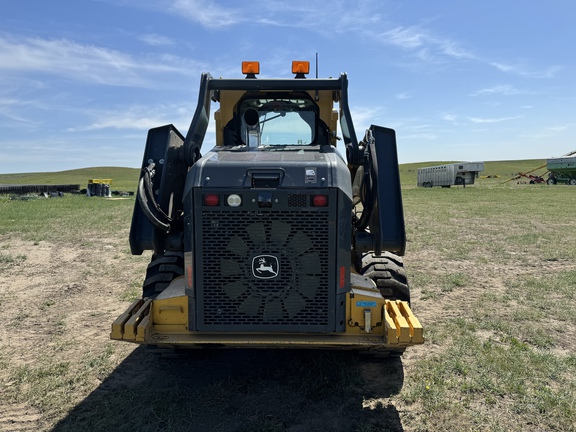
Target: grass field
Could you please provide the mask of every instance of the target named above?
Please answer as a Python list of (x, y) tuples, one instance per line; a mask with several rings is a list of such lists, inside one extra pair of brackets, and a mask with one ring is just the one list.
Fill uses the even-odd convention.
[[(173, 358), (159, 358), (144, 348), (108, 341), (109, 324), (139, 293), (149, 256), (131, 257), (127, 240), (134, 198), (114, 200), (68, 195), (62, 198), (21, 201), (0, 197), (0, 317), (5, 325), (0, 330), (0, 418), (0, 430), (231, 431), (303, 432), (315, 429), (353, 432), (463, 430), (502, 431), (576, 431), (576, 204), (576, 187), (521, 184), (501, 181), (540, 165), (541, 161), (486, 162), (484, 174), (500, 178), (479, 179), (475, 185), (464, 188), (415, 188), (417, 167), (436, 163), (401, 165), (407, 236), (405, 263), (411, 283), (413, 308), (425, 327), (426, 344), (408, 350), (402, 359), (370, 360), (340, 352), (211, 351)], [(124, 190), (135, 190), (138, 170), (101, 170), (0, 177), (0, 183), (85, 183), (87, 178), (117, 178)]]
[(86, 188), (89, 179), (112, 179), (111, 188), (115, 190), (126, 191), (135, 191), (137, 182), (139, 177), (139, 170), (137, 169), (114, 167), (96, 167), (56, 172), (23, 173), (15, 174), (0, 174), (0, 184), (48, 184), (79, 184), (82, 188)]

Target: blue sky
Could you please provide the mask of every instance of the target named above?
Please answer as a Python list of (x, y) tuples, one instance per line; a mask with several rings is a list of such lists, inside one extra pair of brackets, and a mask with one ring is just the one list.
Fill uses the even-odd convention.
[[(140, 167), (147, 129), (171, 122), (185, 135), (196, 106), (200, 74), (206, 71), (217, 77), (238, 78), (242, 59), (261, 62), (261, 77), (290, 77), (291, 60), (319, 60), (319, 75), (336, 77), (345, 71), (349, 78), (350, 107), (359, 138), (371, 123), (396, 129), (400, 162), (510, 160), (554, 157), (576, 150), (576, 24), (576, 1), (549, 1), (379, 0), (353, 1), (277, 0), (225, 1), (185, 0), (20, 0), (4, 2), (0, 22), (0, 173), (55, 171), (94, 166)], [(210, 134), (204, 142), (203, 153), (213, 146), (214, 140)]]

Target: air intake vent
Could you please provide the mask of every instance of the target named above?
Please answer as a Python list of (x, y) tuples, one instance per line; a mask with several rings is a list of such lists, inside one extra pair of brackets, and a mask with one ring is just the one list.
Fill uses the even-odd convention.
[(292, 331), (305, 332), (334, 331), (328, 310), (333, 310), (334, 294), (329, 291), (329, 274), (335, 274), (329, 261), (329, 251), (332, 244), (328, 210), (309, 212), (272, 211), (263, 213), (204, 209), (201, 214), (202, 248), (198, 263), (201, 267), (197, 292), (198, 331)]

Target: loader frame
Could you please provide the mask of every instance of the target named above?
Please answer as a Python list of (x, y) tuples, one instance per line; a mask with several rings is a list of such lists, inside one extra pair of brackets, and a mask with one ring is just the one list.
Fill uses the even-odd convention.
[[(409, 292), (401, 259), (387, 259), (384, 253), (404, 255), (406, 240), (395, 130), (371, 124), (361, 141), (357, 139), (348, 103), (348, 80), (345, 73), (336, 79), (305, 79), (301, 73), (294, 79), (257, 79), (251, 73), (244, 79), (213, 79), (209, 73), (201, 76), (197, 107), (185, 137), (172, 124), (152, 129), (148, 133), (130, 235), (132, 254), (139, 255), (145, 250), (154, 251), (142, 298), (136, 301), (112, 324), (111, 339), (171, 347), (219, 347), (368, 349), (401, 352), (405, 347), (424, 342), (422, 326), (410, 308)], [(331, 238), (327, 243), (331, 275), (326, 279), (330, 292), (319, 306), (328, 308), (327, 324), (293, 326), (288, 319), (276, 326), (273, 321), (280, 314), (293, 315), (304, 309), (293, 306), (315, 294), (318, 276), (309, 274), (295, 297), (302, 297), (270, 310), (262, 325), (256, 320), (236, 327), (225, 320), (211, 328), (204, 320), (212, 317), (201, 309), (214, 300), (204, 294), (223, 289), (232, 297), (247, 296), (245, 284), (235, 282), (211, 287), (209, 278), (200, 279), (198, 274), (205, 261), (198, 245), (211, 240), (198, 232), (202, 220), (218, 225), (231, 210), (218, 201), (231, 193), (249, 200), (245, 210), (263, 216), (273, 216), (289, 210), (294, 214), (289, 221), (270, 226), (256, 221), (246, 228), (250, 231), (261, 226), (262, 234), (252, 234), (267, 245), (271, 237), (287, 239), (283, 247), (292, 247), (287, 240), (297, 238), (289, 224), (297, 226), (299, 208), (307, 208), (306, 212), (321, 210), (312, 208), (312, 195), (319, 194), (329, 203)], [(247, 98), (270, 94), (291, 96), (303, 93), (318, 106), (318, 120), (323, 128), (322, 142), (290, 152), (291, 157), (281, 163), (277, 157), (261, 157), (258, 149), (240, 149), (226, 128), (238, 121), (238, 105)], [(200, 152), (208, 126), (212, 102), (220, 102), (220, 107), (214, 114), (216, 125), (216, 147), (203, 157)], [(317, 253), (287, 252), (294, 268), (310, 268), (304, 264)], [(249, 246), (242, 246), (242, 241), (232, 238), (228, 242), (246, 250), (248, 260), (259, 258), (254, 240), (248, 237)], [(338, 117), (347, 161), (343, 161), (336, 151)], [(213, 197), (208, 205), (216, 205), (214, 216), (205, 208), (207, 195)], [(274, 193), (275, 200), (266, 205), (258, 208), (261, 199), (270, 199)], [(247, 299), (239, 308), (250, 314), (255, 313), (246, 306)], [(308, 165), (312, 174), (298, 175)], [(214, 308), (211, 313), (230, 313), (231, 305), (224, 312)], [(284, 231), (285, 235), (271, 233), (275, 228)], [(332, 110), (333, 103), (339, 103), (339, 111)], [(273, 254), (262, 255), (273, 261)], [(297, 201), (289, 196), (304, 196)], [(219, 270), (217, 262), (211, 271)], [(275, 247), (281, 255), (279, 242)]]

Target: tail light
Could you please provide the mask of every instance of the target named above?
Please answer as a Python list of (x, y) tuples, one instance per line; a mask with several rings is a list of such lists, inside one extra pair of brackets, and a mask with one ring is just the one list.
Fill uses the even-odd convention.
[(204, 197), (204, 204), (207, 206), (218, 206), (220, 202), (220, 198), (218, 194), (206, 194)]
[(312, 198), (312, 206), (317, 207), (326, 207), (328, 204), (328, 196), (326, 195), (313, 195)]

